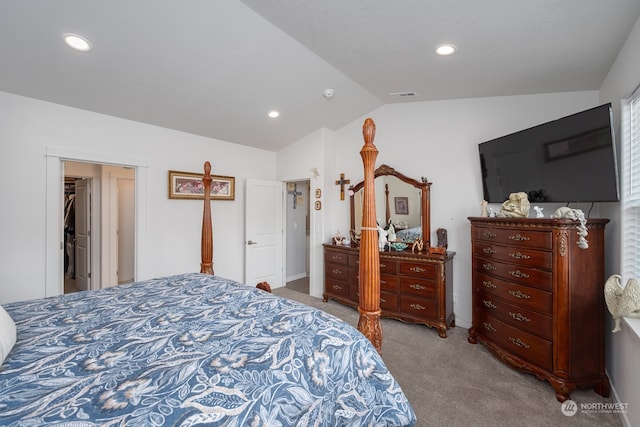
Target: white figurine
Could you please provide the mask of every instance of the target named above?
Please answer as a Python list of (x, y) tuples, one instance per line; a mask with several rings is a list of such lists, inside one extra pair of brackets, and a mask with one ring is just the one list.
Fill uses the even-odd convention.
[(536, 218), (544, 218), (543, 209), (543, 208), (538, 206), (534, 206), (534, 208), (533, 208), (536, 213)]
[(481, 203), (481, 217), (487, 217), (488, 215), (487, 209), (488, 203), (485, 199)]

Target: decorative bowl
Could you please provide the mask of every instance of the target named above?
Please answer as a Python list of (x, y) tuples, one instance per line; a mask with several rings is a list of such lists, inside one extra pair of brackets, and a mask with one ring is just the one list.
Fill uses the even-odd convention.
[(390, 243), (391, 248), (397, 251), (401, 251), (405, 250), (408, 246), (409, 245), (403, 242), (392, 242), (394, 243)]

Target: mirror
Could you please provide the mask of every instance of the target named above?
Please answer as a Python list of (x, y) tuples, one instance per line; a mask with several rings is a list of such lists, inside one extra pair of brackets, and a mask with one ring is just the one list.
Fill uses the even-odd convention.
[[(387, 165), (381, 165), (375, 172), (375, 185), (376, 217), (381, 223), (386, 225), (390, 221), (394, 225), (397, 240), (412, 242), (417, 238), (422, 238), (425, 247), (430, 247), (430, 183), (424, 178), (420, 181), (409, 178)], [(359, 235), (361, 230), (363, 194), (364, 180), (350, 188), (351, 218), (351, 231)]]

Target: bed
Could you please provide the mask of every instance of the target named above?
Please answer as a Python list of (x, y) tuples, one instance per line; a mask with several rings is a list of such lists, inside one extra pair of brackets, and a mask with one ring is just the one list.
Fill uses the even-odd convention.
[[(203, 221), (201, 272), (160, 278), (98, 290), (7, 304), (0, 308), (0, 370), (0, 426), (204, 426), (414, 426), (416, 419), (412, 407), (369, 337), (337, 318), (324, 312), (253, 287), (216, 276), (213, 272), (211, 219), (207, 182), (211, 166), (205, 163), (205, 203)], [(375, 306), (362, 309), (368, 325), (375, 329)]]

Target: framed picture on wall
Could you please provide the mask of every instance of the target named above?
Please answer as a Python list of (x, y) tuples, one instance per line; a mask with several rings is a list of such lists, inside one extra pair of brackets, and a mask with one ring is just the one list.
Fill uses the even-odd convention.
[[(171, 171), (170, 169), (168, 179), (168, 195), (170, 199), (204, 199), (204, 185), (202, 181), (203, 174), (187, 172)], [(235, 177), (211, 175), (212, 179), (211, 185), (210, 196), (211, 200), (235, 200)]]
[(408, 206), (408, 197), (396, 197), (394, 198), (395, 206), (395, 213), (398, 215), (408, 215), (409, 211)]

